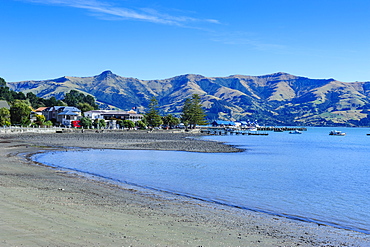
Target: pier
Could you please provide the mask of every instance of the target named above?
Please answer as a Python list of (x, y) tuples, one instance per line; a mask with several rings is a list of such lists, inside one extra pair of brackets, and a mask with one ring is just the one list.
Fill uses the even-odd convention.
[(307, 131), (307, 128), (303, 127), (269, 127), (263, 126), (265, 127), (257, 127), (257, 130), (260, 131), (272, 131), (276, 132), (291, 131), (296, 131), (294, 130), (303, 131)]
[(201, 128), (200, 132), (212, 135), (256, 135), (267, 136), (269, 131), (277, 132), (292, 131), (307, 131), (307, 128), (301, 127), (269, 127), (263, 126), (265, 127), (248, 128), (244, 128), (222, 127), (209, 127)]

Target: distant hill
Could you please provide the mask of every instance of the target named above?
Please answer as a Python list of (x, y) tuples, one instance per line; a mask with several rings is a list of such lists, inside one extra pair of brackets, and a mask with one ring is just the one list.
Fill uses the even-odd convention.
[(15, 91), (32, 92), (41, 97), (46, 98), (54, 96), (58, 99), (62, 99), (65, 93), (73, 89), (89, 94), (95, 97), (102, 107), (112, 106), (126, 110), (136, 106), (141, 112), (145, 111), (151, 98), (156, 97), (163, 113), (179, 113), (185, 100), (195, 93), (201, 95), (203, 105), (209, 119), (246, 120), (258, 120), (260, 124), (273, 125), (304, 125), (323, 126), (327, 125), (364, 126), (370, 125), (369, 111), (370, 107), (370, 82), (356, 82), (348, 83), (337, 81), (333, 79), (313, 79), (296, 76), (281, 72), (262, 76), (256, 76), (234, 75), (226, 77), (205, 77), (201, 75), (188, 74), (161, 80), (143, 80), (118, 76), (110, 71), (106, 71), (98, 75), (89, 77), (71, 77), (67, 76), (51, 80), (10, 82), (6, 84)]

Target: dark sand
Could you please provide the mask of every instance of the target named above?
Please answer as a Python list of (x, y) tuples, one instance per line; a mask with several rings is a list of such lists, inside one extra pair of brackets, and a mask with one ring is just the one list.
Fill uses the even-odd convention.
[(366, 234), (269, 215), (220, 205), (130, 186), (120, 186), (53, 169), (34, 163), (26, 158), (30, 154), (41, 151), (57, 149), (69, 150), (67, 147), (176, 150), (204, 152), (235, 152), (241, 150), (216, 142), (195, 140), (187, 137), (196, 137), (200, 134), (158, 132), (154, 133), (138, 132), (104, 133), (86, 133), (44, 134), (0, 134), (0, 246), (370, 246), (370, 236)]

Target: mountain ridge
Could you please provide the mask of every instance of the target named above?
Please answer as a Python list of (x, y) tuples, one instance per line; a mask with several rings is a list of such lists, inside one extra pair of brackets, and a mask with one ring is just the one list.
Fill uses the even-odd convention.
[(199, 94), (202, 99), (202, 103), (209, 119), (245, 120), (250, 118), (259, 120), (262, 124), (273, 125), (334, 125), (357, 126), (368, 126), (370, 122), (368, 115), (370, 107), (370, 82), (341, 82), (334, 79), (311, 79), (307, 77), (297, 76), (282, 72), (278, 72), (266, 75), (257, 76), (239, 75), (232, 75), (225, 77), (207, 77), (196, 74), (188, 74), (176, 76), (167, 79), (145, 80), (129, 77), (123, 77), (115, 74), (109, 69), (97, 75), (86, 77), (75, 77), (65, 76), (55, 79), (32, 81), (11, 82), (7, 85), (15, 91), (32, 92), (38, 96), (46, 98), (54, 96), (58, 99), (62, 99), (64, 94), (73, 89), (94, 96), (102, 106), (111, 105), (123, 109), (130, 109), (135, 106), (141, 113), (145, 111), (151, 98), (156, 97), (159, 103), (161, 112), (178, 114), (181, 110), (184, 100), (194, 94)]

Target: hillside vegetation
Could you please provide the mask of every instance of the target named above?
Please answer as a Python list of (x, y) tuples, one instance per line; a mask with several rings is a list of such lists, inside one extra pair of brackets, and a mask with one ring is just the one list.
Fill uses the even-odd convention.
[(322, 126), (329, 125), (366, 126), (370, 125), (370, 119), (368, 115), (370, 107), (370, 82), (356, 82), (348, 83), (337, 81), (333, 79), (313, 79), (296, 76), (281, 72), (262, 76), (252, 76), (236, 75), (225, 77), (205, 77), (201, 75), (188, 74), (161, 80), (143, 80), (118, 76), (110, 71), (106, 71), (98, 75), (89, 77), (71, 77), (67, 76), (56, 79), (39, 81), (8, 82), (8, 86), (15, 91), (26, 93), (31, 92), (40, 97), (47, 98), (54, 96), (58, 99), (63, 98), (65, 94), (71, 90), (76, 90), (95, 97), (101, 108), (108, 107), (116, 107), (122, 109), (130, 109), (134, 107), (142, 112), (147, 108), (151, 98), (155, 97), (160, 107), (160, 113), (180, 113), (185, 100), (195, 94), (200, 95), (202, 104), (209, 120), (219, 119), (236, 120), (258, 120), (260, 124), (273, 125), (305, 125)]

